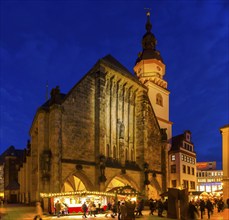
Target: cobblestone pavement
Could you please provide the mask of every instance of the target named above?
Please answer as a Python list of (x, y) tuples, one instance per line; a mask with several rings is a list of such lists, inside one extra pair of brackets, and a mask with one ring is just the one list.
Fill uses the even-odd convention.
[[(35, 213), (35, 207), (21, 205), (19, 204), (7, 204), (9, 205), (0, 206), (0, 219), (3, 220), (33, 220)], [(213, 220), (229, 220), (229, 209), (225, 209), (224, 212), (218, 213), (216, 209), (210, 219)], [(76, 215), (62, 216), (59, 218), (56, 217), (58, 216), (44, 215), (44, 220), (52, 220), (56, 219), (65, 220), (79, 219), (83, 219), (81, 215)], [(135, 219), (144, 220), (160, 220), (164, 219), (171, 220), (170, 218), (156, 216), (156, 212), (154, 216), (150, 215), (148, 210), (144, 210), (143, 212), (143, 216), (137, 218)], [(113, 218), (109, 217), (105, 218), (104, 214), (99, 214), (95, 217), (88, 217), (87, 220), (94, 220), (111, 219), (115, 219), (117, 220), (117, 217)], [(204, 219), (207, 219), (207, 215), (205, 213)]]

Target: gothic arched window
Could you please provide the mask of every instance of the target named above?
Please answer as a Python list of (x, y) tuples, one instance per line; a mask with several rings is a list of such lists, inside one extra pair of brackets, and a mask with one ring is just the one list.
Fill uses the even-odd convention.
[(161, 94), (159, 92), (156, 96), (156, 104), (161, 105), (159, 106), (163, 106), (163, 99)]

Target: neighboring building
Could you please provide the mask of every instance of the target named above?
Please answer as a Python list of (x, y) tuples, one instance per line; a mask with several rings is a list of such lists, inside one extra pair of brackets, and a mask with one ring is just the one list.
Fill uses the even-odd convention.
[(217, 170), (216, 167), (216, 162), (214, 161), (212, 162), (198, 162), (196, 163), (197, 171), (197, 191), (206, 192), (210, 193), (217, 192), (221, 190), (222, 190), (222, 182), (223, 174), (222, 170)]
[(23, 160), (23, 156), (24, 152), (23, 150), (16, 150), (14, 146), (10, 146), (6, 151), (1, 154), (0, 158), (1, 166), (0, 165), (1, 169), (2, 176), (0, 176), (2, 179), (0, 180), (1, 186), (2, 187), (3, 187), (4, 196), (4, 200), (10, 203), (14, 203), (19, 201), (19, 191), (20, 187), (18, 181), (18, 172), (21, 164)]
[[(51, 98), (38, 109), (35, 116), (30, 130), (31, 142), (30, 154), (28, 154), (19, 172), (21, 185), (20, 192), (21, 201), (26, 203), (35, 201), (40, 199), (40, 193), (63, 193), (81, 191), (88, 191), (107, 192), (116, 187), (128, 185), (139, 192), (144, 192), (145, 196), (159, 198), (161, 193), (165, 192), (167, 183), (166, 175), (167, 171), (167, 140), (166, 129), (171, 127), (168, 116), (169, 109), (167, 83), (163, 78), (165, 70), (165, 66), (159, 53), (156, 49), (156, 40), (151, 31), (152, 26), (148, 17), (146, 27), (147, 33), (143, 36), (142, 43), (143, 49), (140, 57), (136, 62), (135, 70), (140, 71), (138, 67), (147, 63), (153, 64), (147, 67), (147, 71), (155, 72), (155, 67), (159, 73), (151, 78), (155, 81), (154, 93), (158, 95), (153, 96), (142, 80), (141, 76), (137, 73), (138, 78), (130, 72), (111, 55), (106, 56), (98, 61), (82, 79), (66, 94), (60, 93), (59, 86), (51, 90)], [(158, 118), (154, 111), (158, 104), (165, 113), (164, 126), (160, 125)], [(159, 79), (161, 83), (155, 83)], [(156, 102), (160, 95), (160, 100)], [(159, 117), (164, 118), (163, 114)]]
[(182, 134), (173, 137), (172, 140), (172, 146), (169, 152), (169, 172), (170, 178), (169, 187), (172, 188), (177, 188), (182, 189), (187, 188), (189, 192), (190, 191), (195, 191), (196, 189), (196, 182), (197, 184), (196, 175), (196, 154), (194, 150), (194, 145), (191, 140), (191, 132), (187, 130)]
[(226, 201), (229, 197), (229, 124), (220, 128), (220, 130), (222, 137), (222, 159), (223, 177), (222, 181), (223, 183), (223, 199), (226, 203)]
[(4, 198), (4, 165), (3, 161), (0, 161), (0, 200), (3, 200)]

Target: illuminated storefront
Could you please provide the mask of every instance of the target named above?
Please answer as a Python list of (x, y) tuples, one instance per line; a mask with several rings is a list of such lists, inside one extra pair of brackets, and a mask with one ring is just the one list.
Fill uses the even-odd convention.
[(98, 192), (88, 191), (79, 191), (75, 192), (55, 193), (42, 193), (40, 194), (41, 198), (49, 204), (49, 210), (51, 213), (55, 213), (55, 203), (59, 200), (61, 204), (63, 209), (67, 208), (69, 213), (75, 213), (82, 212), (81, 207), (85, 201), (88, 205), (91, 201), (95, 203), (96, 207), (100, 209), (100, 211), (105, 211), (107, 206), (107, 202), (111, 199), (115, 199), (115, 194), (113, 193)]
[(67, 210), (68, 213), (77, 213), (82, 212), (81, 206), (85, 201), (87, 205), (92, 202), (94, 203), (97, 209), (97, 211), (102, 212), (106, 211), (107, 206), (108, 202), (115, 201), (115, 202), (120, 201), (135, 201), (139, 198), (140, 194), (140, 193), (130, 186), (128, 185), (126, 186), (116, 187), (111, 190), (108, 192), (85, 191), (68, 192), (60, 193), (40, 193), (40, 197), (43, 199), (44, 203), (48, 204), (50, 213), (55, 213), (55, 203), (59, 200), (62, 206), (62, 210)]
[(212, 193), (222, 190), (223, 186), (222, 184), (223, 172), (222, 170), (216, 170), (216, 162), (200, 162), (198, 163), (197, 164), (197, 191)]

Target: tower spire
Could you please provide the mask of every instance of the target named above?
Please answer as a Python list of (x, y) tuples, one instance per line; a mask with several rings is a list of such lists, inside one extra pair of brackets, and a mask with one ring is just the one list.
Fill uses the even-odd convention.
[(152, 26), (151, 22), (150, 21), (150, 14), (151, 8), (145, 8), (145, 10), (147, 10), (146, 14), (147, 18), (147, 22), (145, 26), (148, 33), (151, 32)]

